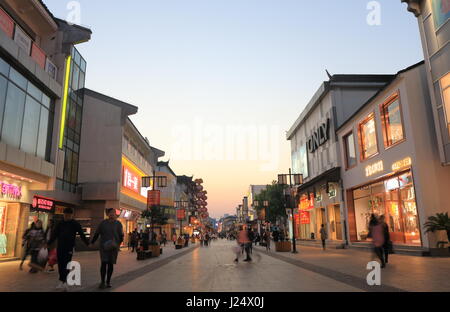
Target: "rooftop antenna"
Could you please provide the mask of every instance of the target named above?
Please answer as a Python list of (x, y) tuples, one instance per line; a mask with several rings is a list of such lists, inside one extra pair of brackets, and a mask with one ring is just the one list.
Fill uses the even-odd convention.
[(325, 70), (327, 74), (329, 79), (331, 80), (332, 78), (332, 76), (326, 68)]

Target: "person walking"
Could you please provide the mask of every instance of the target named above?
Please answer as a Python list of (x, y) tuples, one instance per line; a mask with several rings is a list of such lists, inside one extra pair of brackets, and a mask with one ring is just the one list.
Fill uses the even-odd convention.
[(266, 230), (263, 235), (264, 235), (264, 240), (266, 244), (266, 251), (269, 251), (270, 249), (271, 239), (270, 235), (270, 231)]
[(134, 229), (132, 233), (131, 231), (130, 240), (131, 251), (132, 253), (136, 250), (137, 251), (138, 244), (139, 238), (139, 232), (138, 234), (137, 229)]
[(385, 220), (385, 215), (381, 215), (379, 218), (379, 221), (383, 228), (384, 241), (383, 248), (385, 263), (386, 265), (388, 262), (389, 254), (392, 253), (393, 248), (392, 244), (393, 245), (391, 240), (390, 237), (389, 227)]
[(321, 224), (320, 234), (322, 243), (323, 250), (326, 250), (326, 239), (328, 239), (327, 231), (326, 230), (324, 226), (324, 224)]
[(25, 261), (28, 255), (31, 255), (31, 251), (30, 244), (29, 235), (28, 235), (31, 230), (35, 229), (35, 222), (32, 222), (30, 226), (25, 232), (22, 238), (22, 246), (24, 251), (23, 254), (19, 268), (21, 270), (23, 270), (23, 264)]
[(275, 243), (279, 241), (280, 235), (279, 231), (276, 229), (272, 232), (272, 236)]
[(167, 235), (165, 231), (163, 231), (162, 234), (162, 242), (165, 247), (166, 245), (167, 239)]
[(59, 283), (56, 288), (68, 291), (67, 278), (69, 271), (67, 268), (68, 263), (72, 261), (73, 252), (75, 245), (75, 240), (77, 233), (84, 243), (89, 247), (89, 242), (84, 233), (80, 224), (73, 219), (73, 208), (68, 207), (63, 210), (64, 219), (57, 224), (51, 236), (51, 240), (46, 243), (50, 246), (57, 240), (57, 247), (56, 245), (59, 277)]
[(370, 218), (369, 225), (369, 232), (368, 237), (372, 239), (373, 249), (374, 252), (381, 262), (381, 268), (385, 268), (385, 260), (383, 248), (384, 243), (384, 239), (383, 226), (374, 214), (372, 214)]
[(250, 243), (248, 245), (249, 250), (250, 254), (252, 254), (253, 248), (253, 243), (255, 239), (255, 234), (252, 228), (250, 226), (248, 229), (248, 236)]
[(101, 266), (100, 270), (101, 278), (101, 282), (99, 286), (100, 289), (111, 288), (111, 279), (114, 268), (114, 264), (116, 264), (119, 250), (121, 243), (123, 242), (124, 236), (122, 224), (117, 220), (117, 216), (114, 208), (108, 208), (106, 212), (108, 219), (102, 221), (97, 228), (92, 241), (93, 245), (100, 236), (100, 248)]
[[(57, 259), (57, 254), (56, 245), (53, 243), (52, 245), (48, 245), (48, 260), (46, 264), (48, 267), (47, 272), (51, 273), (55, 271), (54, 268), (55, 263), (56, 265)], [(47, 228), (45, 232), (46, 242), (50, 241), (51, 237), (52, 234), (55, 228), (55, 224), (52, 218), (48, 222)]]
[(29, 265), (31, 268), (29, 272), (32, 273), (36, 273), (40, 271), (44, 270), (45, 264), (38, 260), (38, 256), (41, 249), (46, 247), (45, 231), (43, 229), (41, 220), (37, 220), (34, 224), (34, 228), (30, 230), (27, 234), (26, 240), (29, 241), (29, 251), (31, 256), (31, 260)]
[(238, 235), (238, 240), (239, 244), (243, 247), (246, 253), (246, 259), (242, 260), (245, 262), (252, 261), (251, 257), (250, 256), (250, 249), (249, 244), (251, 244), (251, 242), (248, 235), (248, 231), (245, 226), (242, 226)]

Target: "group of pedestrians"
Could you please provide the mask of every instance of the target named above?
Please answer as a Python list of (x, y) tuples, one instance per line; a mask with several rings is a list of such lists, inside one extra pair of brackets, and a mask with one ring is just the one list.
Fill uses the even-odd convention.
[(163, 231), (159, 234), (156, 234), (153, 230), (151, 233), (148, 228), (145, 232), (141, 230), (140, 232), (135, 228), (132, 232), (128, 233), (128, 250), (132, 249), (131, 252), (137, 251), (140, 247), (144, 250), (148, 250), (148, 247), (151, 241), (156, 241), (161, 245), (166, 246), (167, 240), (167, 235), (165, 231)]
[[(44, 270), (47, 263), (51, 271), (56, 261), (58, 265), (59, 282), (56, 288), (68, 291), (68, 286), (67, 279), (69, 272), (68, 265), (72, 260), (76, 237), (78, 234), (86, 246), (93, 245), (100, 238), (99, 248), (101, 261), (100, 274), (101, 283), (98, 287), (102, 289), (111, 287), (111, 279), (117, 259), (120, 246), (124, 239), (122, 224), (117, 220), (117, 216), (114, 209), (106, 209), (107, 219), (102, 221), (97, 228), (91, 242), (86, 237), (79, 222), (73, 219), (73, 208), (65, 208), (63, 212), (64, 214), (64, 219), (55, 225), (51, 221), (45, 232), (42, 227), (42, 221), (38, 220), (32, 223), (30, 227), (23, 236), (25, 252), (20, 265), (22, 271), (23, 264), (27, 256), (31, 254), (30, 268), (30, 273), (35, 273)], [(48, 255), (44, 260), (43, 255)], [(54, 253), (57, 257), (53, 257)]]

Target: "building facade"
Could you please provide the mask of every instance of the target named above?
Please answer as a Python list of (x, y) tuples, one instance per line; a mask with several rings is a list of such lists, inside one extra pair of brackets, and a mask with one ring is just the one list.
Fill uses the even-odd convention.
[(292, 169), (294, 174), (303, 174), (303, 184), (295, 187), (296, 206), (300, 209), (294, 214), (295, 222), (295, 237), (301, 240), (318, 240), (321, 224), (324, 224), (327, 230), (329, 239), (339, 242), (344, 241), (344, 204), (341, 187), (339, 149), (338, 141), (335, 135), (335, 130), (391, 79), (393, 75), (335, 75), (322, 84), (287, 134), (287, 139), (291, 141), (291, 149)]
[(428, 85), (430, 91), (431, 103), (439, 150), (441, 162), (446, 165), (450, 165), (450, 24), (449, 20), (450, 16), (450, 4), (448, 0), (401, 0), (408, 4), (408, 10), (414, 13), (418, 20), (426, 66)]
[(446, 197), (446, 191), (450, 182), (450, 168), (441, 165), (437, 139), (435, 134), (433, 116), (426, 76), (426, 65), (422, 62), (398, 73), (391, 83), (381, 90), (337, 130), (342, 160), (341, 174), (345, 191), (347, 230), (350, 243), (355, 245), (367, 241), (368, 223), (371, 214), (385, 215), (390, 231), (391, 240), (400, 249), (404, 246), (415, 246), (419, 249), (428, 249), (437, 247), (433, 235), (424, 233), (424, 224), (430, 216), (440, 212), (450, 212), (450, 205)]
[(151, 176), (156, 168), (158, 158), (163, 156), (165, 153), (151, 146), (148, 140), (142, 135), (128, 117), (138, 112), (138, 108), (129, 104), (88, 89), (83, 89), (84, 103), (83, 125), (82, 129), (80, 155), (79, 183), (82, 189), (82, 207), (76, 211), (76, 216), (88, 233), (92, 232), (105, 217), (105, 208), (114, 208), (126, 234), (136, 229), (145, 231), (147, 224), (141, 217), (141, 212), (147, 209), (147, 188), (142, 186), (142, 177)]
[(62, 212), (65, 207), (71, 206), (75, 207), (80, 204), (80, 195), (74, 190), (66, 192), (59, 187), (58, 178), (64, 176), (69, 155), (59, 142), (64, 142), (65, 125), (70, 113), (78, 114), (76, 108), (67, 110), (68, 99), (75, 97), (79, 81), (84, 82), (84, 76), (69, 90), (68, 84), (74, 80), (72, 61), (75, 55), (79, 56), (78, 66), (85, 71), (86, 63), (81, 64), (81, 58), (73, 45), (90, 40), (91, 30), (75, 25), (69, 25), (64, 21), (55, 18), (42, 1), (34, 0), (15, 1), (11, 0), (2, 0), (0, 4), (0, 173), (1, 177), (0, 212), (0, 260), (20, 257), (22, 252), (21, 238), (26, 228), (33, 222), (40, 218), (45, 228), (50, 218), (62, 218)]

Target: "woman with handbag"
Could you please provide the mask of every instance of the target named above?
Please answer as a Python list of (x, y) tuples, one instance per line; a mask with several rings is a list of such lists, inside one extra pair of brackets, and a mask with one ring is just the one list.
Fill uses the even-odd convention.
[(98, 227), (92, 239), (92, 244), (94, 244), (100, 235), (100, 247), (101, 267), (100, 271), (101, 275), (101, 283), (99, 287), (100, 289), (111, 288), (111, 279), (113, 271), (113, 267), (116, 263), (120, 246), (124, 239), (124, 236), (122, 224), (116, 220), (117, 216), (114, 208), (108, 208), (106, 212), (108, 219), (102, 221)]
[(32, 273), (36, 273), (43, 270), (45, 265), (42, 261), (39, 256), (41, 249), (46, 248), (46, 244), (45, 233), (42, 227), (42, 220), (37, 220), (34, 224), (34, 228), (30, 230), (27, 234), (26, 239), (29, 243), (29, 245), (31, 256), (31, 260), (29, 264), (31, 268), (29, 272)]

